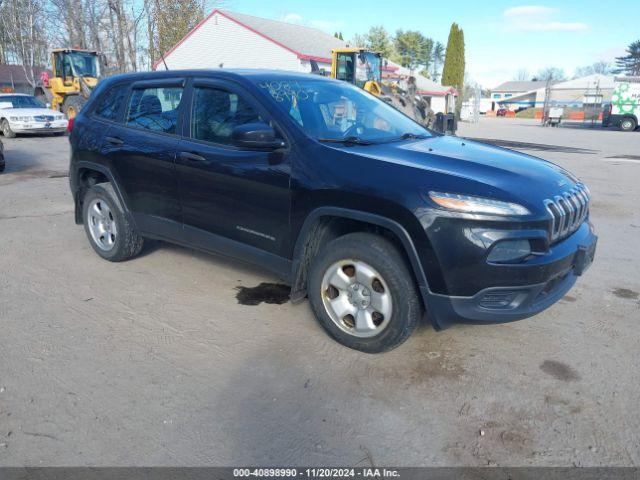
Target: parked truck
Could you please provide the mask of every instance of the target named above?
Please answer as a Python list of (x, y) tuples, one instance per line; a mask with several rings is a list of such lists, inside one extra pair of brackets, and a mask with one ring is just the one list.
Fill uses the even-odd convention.
[(611, 126), (615, 126), (624, 131), (633, 131), (638, 127), (640, 118), (640, 76), (615, 77), (615, 86), (611, 101), (604, 109), (602, 122), (604, 127)]

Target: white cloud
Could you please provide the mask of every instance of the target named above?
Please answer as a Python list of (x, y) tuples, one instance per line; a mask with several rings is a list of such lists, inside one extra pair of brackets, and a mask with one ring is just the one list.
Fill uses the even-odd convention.
[(524, 23), (519, 25), (518, 29), (528, 31), (580, 31), (585, 30), (589, 28), (587, 24), (580, 22), (536, 22), (532, 23)]
[(503, 16), (507, 17), (530, 16), (534, 15), (538, 16), (543, 15), (550, 15), (558, 11), (557, 9), (550, 7), (543, 6), (537, 5), (530, 5), (526, 6), (521, 6), (509, 8), (504, 11)]
[(551, 32), (573, 32), (586, 30), (590, 27), (585, 23), (581, 22), (564, 22), (555, 20), (559, 11), (555, 8), (539, 5), (527, 5), (508, 8), (503, 12), (503, 16), (507, 19), (502, 26), (502, 30), (507, 31)]
[(309, 26), (328, 32), (333, 33), (334, 31), (339, 30), (344, 27), (344, 21), (334, 21), (314, 20), (310, 20), (308, 23)]
[(620, 57), (625, 55), (626, 53), (625, 47), (621, 46), (610, 47), (599, 51), (594, 53), (594, 55), (598, 60), (602, 61), (613, 62), (616, 57)]
[(300, 14), (291, 12), (289, 13), (283, 14), (280, 19), (285, 22), (292, 23), (301, 23), (302, 21), (302, 17)]
[(285, 13), (280, 16), (280, 20), (285, 22), (308, 26), (325, 31), (332, 34), (336, 31), (341, 30), (345, 25), (345, 21), (331, 21), (315, 19), (308, 20), (298, 13), (292, 12)]

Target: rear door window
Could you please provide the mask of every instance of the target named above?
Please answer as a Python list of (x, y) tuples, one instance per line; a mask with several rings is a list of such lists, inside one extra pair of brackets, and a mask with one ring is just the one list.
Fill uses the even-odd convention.
[(183, 87), (152, 87), (154, 88), (137, 89), (133, 90), (127, 110), (126, 125), (150, 130), (155, 132), (175, 134), (178, 121), (178, 110), (182, 96), (183, 91)]
[(106, 120), (115, 121), (117, 120), (119, 110), (126, 97), (127, 89), (125, 85), (118, 85), (113, 87), (104, 94), (94, 112), (95, 115)]

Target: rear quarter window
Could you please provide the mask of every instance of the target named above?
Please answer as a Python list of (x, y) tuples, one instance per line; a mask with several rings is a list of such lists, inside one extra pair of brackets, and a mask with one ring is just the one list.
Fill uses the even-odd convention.
[(112, 121), (116, 121), (118, 116), (119, 109), (125, 99), (127, 89), (125, 85), (116, 85), (118, 86), (111, 87), (102, 97), (98, 102), (97, 106), (94, 111), (94, 115), (101, 118)]

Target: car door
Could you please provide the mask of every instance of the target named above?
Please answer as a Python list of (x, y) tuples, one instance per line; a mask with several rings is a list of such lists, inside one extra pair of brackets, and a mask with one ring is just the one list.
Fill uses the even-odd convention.
[(239, 245), (250, 246), (285, 258), (289, 239), (290, 179), (291, 167), (286, 148), (279, 151), (260, 151), (239, 148), (233, 145), (231, 134), (234, 128), (240, 125), (261, 121), (267, 123), (271, 121), (263, 107), (245, 90), (236, 85), (222, 81), (204, 80), (195, 80), (190, 91), (188, 118), (179, 147), (176, 161), (185, 228), (194, 228), (209, 235), (214, 242), (221, 237), (235, 242)]
[(164, 227), (181, 228), (182, 221), (175, 167), (176, 149), (179, 141), (181, 102), (184, 86), (184, 79), (166, 79), (162, 80), (137, 82), (132, 85), (122, 123), (112, 124), (105, 139), (108, 146), (108, 157), (126, 197), (128, 207), (133, 214), (139, 228), (144, 232), (156, 232)]

